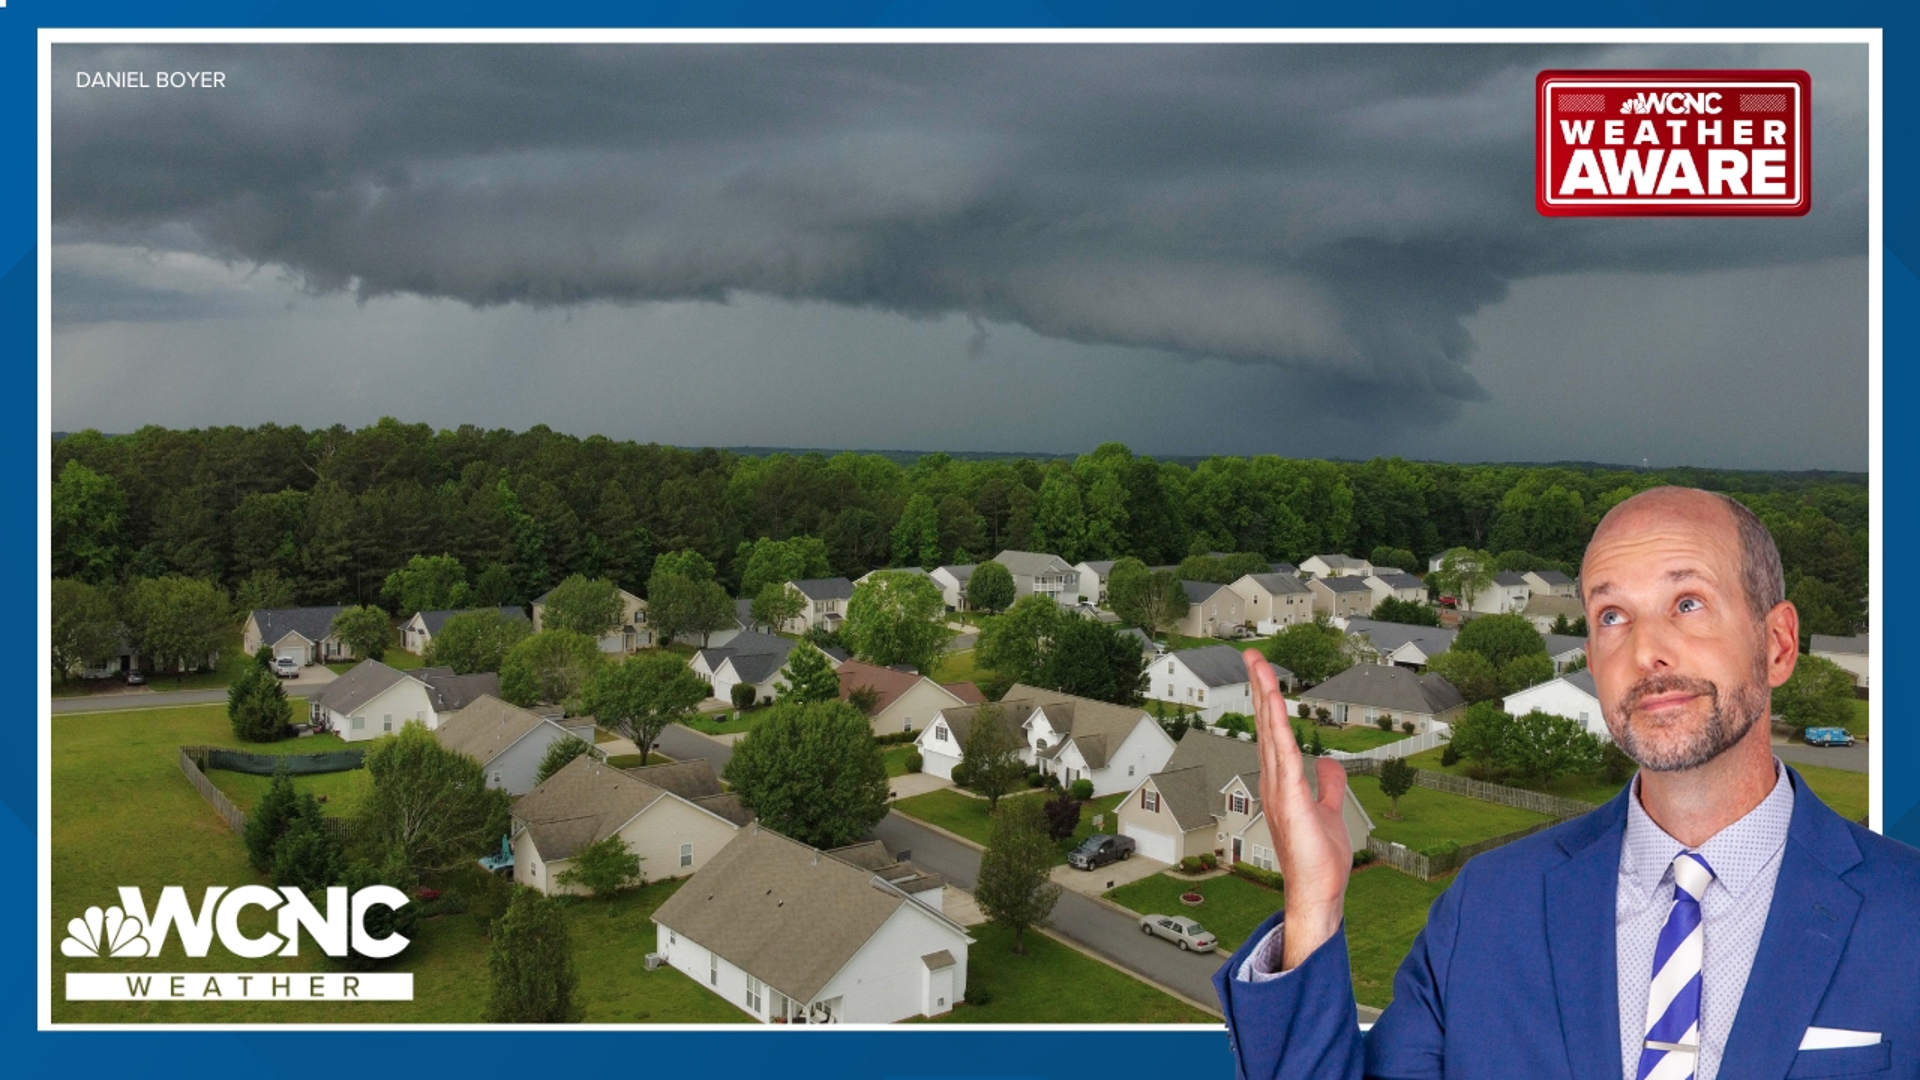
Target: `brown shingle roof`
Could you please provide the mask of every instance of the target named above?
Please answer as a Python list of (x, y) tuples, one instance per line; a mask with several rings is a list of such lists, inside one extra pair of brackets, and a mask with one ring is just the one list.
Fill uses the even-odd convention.
[(711, 764), (703, 758), (686, 761), (624, 769), (627, 775), (690, 801), (722, 794), (723, 788)]
[(583, 754), (513, 804), (512, 817), (526, 824), (542, 857), (551, 862), (569, 858), (583, 848), (611, 835), (658, 799), (666, 797), (665, 791)]
[(540, 726), (551, 722), (533, 713), (491, 696), (482, 696), (443, 721), (435, 734), (444, 746), (486, 764)]
[(1043, 708), (1050, 723), (1070, 736), (1091, 769), (1105, 768), (1109, 752), (1118, 749), (1143, 720), (1153, 723), (1143, 710), (1016, 683), (1005, 695), (1003, 703)]

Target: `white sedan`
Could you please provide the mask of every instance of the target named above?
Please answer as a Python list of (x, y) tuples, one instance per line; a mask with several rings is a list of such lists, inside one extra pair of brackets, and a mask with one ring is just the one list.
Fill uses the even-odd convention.
[(1215, 936), (1193, 920), (1181, 917), (1156, 914), (1142, 916), (1139, 923), (1143, 933), (1164, 938), (1177, 944), (1182, 950), (1203, 952), (1213, 950), (1217, 944)]

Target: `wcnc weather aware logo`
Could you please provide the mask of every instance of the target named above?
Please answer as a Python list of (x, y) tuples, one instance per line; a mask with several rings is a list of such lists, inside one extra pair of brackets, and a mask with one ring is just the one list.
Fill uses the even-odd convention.
[[(141, 888), (120, 886), (118, 906), (93, 906), (67, 921), (60, 954), (71, 959), (129, 961), (161, 958), (170, 938), (176, 937), (186, 958), (206, 959), (217, 944), (226, 954), (247, 959), (299, 956), (303, 937), (326, 956), (343, 959), (353, 955), (374, 960), (395, 957), (410, 943), (398, 932), (376, 937), (367, 927), (368, 913), (378, 907), (396, 909), (409, 902), (403, 891), (379, 884), (350, 893), (345, 887), (328, 887), (319, 906), (299, 889), (250, 885), (237, 888), (207, 887), (196, 911), (183, 887), (164, 887), (151, 909)], [(223, 1000), (412, 1000), (411, 973), (277, 972), (154, 972), (137, 968), (66, 973), (65, 998), (70, 1001)], [(250, 933), (241, 926), (242, 913), (250, 907), (273, 915), (273, 930)]]

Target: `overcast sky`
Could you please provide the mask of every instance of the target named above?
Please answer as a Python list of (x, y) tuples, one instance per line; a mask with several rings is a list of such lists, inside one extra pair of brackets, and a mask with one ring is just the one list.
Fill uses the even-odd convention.
[[(532, 426), (680, 444), (1076, 452), (1116, 439), (1143, 453), (1538, 460), (1864, 470), (1867, 462), (1866, 47), (1105, 46), (59, 47), (54, 51), (54, 427), (65, 430), (244, 423), (366, 424), (385, 414), (438, 425)], [(1802, 67), (1813, 75), (1813, 212), (1795, 219), (1547, 219), (1533, 210), (1533, 76), (1546, 67)], [(76, 89), (76, 70), (224, 70), (224, 90)]]

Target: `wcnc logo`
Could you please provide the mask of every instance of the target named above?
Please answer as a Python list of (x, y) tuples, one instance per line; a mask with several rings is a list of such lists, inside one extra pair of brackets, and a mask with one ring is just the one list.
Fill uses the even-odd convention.
[[(65, 957), (121, 960), (160, 957), (170, 937), (176, 936), (186, 957), (207, 958), (216, 940), (225, 952), (246, 959), (298, 956), (303, 933), (324, 955), (344, 959), (354, 954), (374, 960), (397, 956), (410, 942), (398, 932), (376, 937), (367, 927), (368, 914), (377, 907), (396, 909), (410, 902), (403, 891), (379, 884), (349, 893), (345, 887), (329, 887), (319, 907), (300, 889), (250, 885), (237, 888), (207, 887), (196, 913), (183, 887), (164, 887), (151, 910), (141, 888), (119, 887), (120, 904), (103, 909), (96, 906), (69, 920), (59, 949)], [(75, 972), (67, 974), (67, 1000), (215, 1000), (232, 999), (303, 1000), (411, 1000), (411, 974), (313, 974), (283, 975), (217, 972), (120, 974)], [(241, 915), (249, 907), (275, 913), (275, 931), (250, 935), (241, 928)]]

